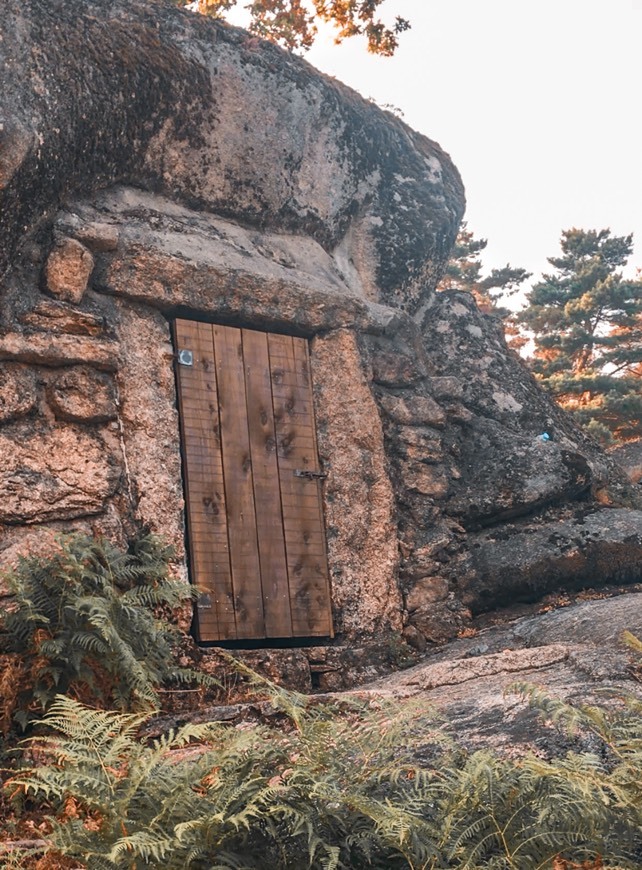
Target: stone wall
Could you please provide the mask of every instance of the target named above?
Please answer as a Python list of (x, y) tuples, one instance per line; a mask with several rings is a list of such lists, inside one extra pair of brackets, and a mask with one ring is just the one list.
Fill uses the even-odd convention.
[[(0, 101), (0, 559), (8, 567), (20, 552), (45, 552), (57, 531), (75, 528), (124, 542), (143, 527), (159, 533), (177, 548), (176, 572), (186, 577), (183, 492), (170, 324), (177, 316), (295, 334), (310, 340), (319, 446), (325, 472), (324, 498), (336, 639), (335, 645), (253, 656), (269, 672), (304, 688), (336, 688), (400, 661), (399, 635), (417, 649), (454, 637), (479, 612), (560, 588), (640, 580), (642, 516), (640, 497), (623, 472), (544, 395), (519, 359), (507, 349), (499, 325), (464, 294), (434, 292), (463, 212), (464, 196), (458, 173), (440, 147), (287, 53), (217, 22), (144, 0), (67, 0), (7, 0), (1, 23), (0, 58), (5, 84)], [(214, 653), (203, 656), (202, 667), (214, 667)]]
[[(0, 339), (2, 365), (3, 513), (5, 562), (22, 547), (37, 548), (36, 527), (47, 544), (53, 529), (77, 527), (124, 540), (146, 527), (174, 544), (178, 558), (176, 570), (186, 577), (180, 443), (170, 325), (174, 316), (192, 316), (263, 329), (283, 328), (309, 336), (320, 456), (325, 473), (324, 500), (336, 643), (347, 648), (367, 647), (352, 672), (366, 673), (365, 662), (379, 656), (368, 643), (401, 633), (416, 649), (454, 637), (479, 611), (543, 594), (554, 588), (637, 580), (642, 541), (634, 494), (621, 471), (544, 396), (518, 358), (508, 351), (496, 321), (481, 313), (465, 293), (440, 294), (417, 317), (367, 300), (344, 284), (333, 257), (309, 237), (261, 232), (180, 206), (160, 196), (120, 186), (71, 204), (55, 216), (40, 274), (32, 267), (31, 294), (6, 294), (15, 321)], [(341, 685), (340, 666), (316, 649), (317, 661), (302, 653), (296, 669), (316, 666), (324, 687)], [(285, 672), (292, 670), (291, 652), (283, 657)]]
[(405, 304), (408, 296), (419, 296), (446, 259), (463, 212), (463, 187), (456, 168), (438, 145), (293, 55), (225, 24), (184, 11), (163, 0), (63, 0), (5, 0), (0, 24), (3, 83), (0, 105), (0, 275), (17, 260), (25, 232), (64, 201), (123, 180), (162, 194), (177, 202), (259, 229), (303, 235), (333, 253), (348, 286), (371, 300)]
[[(4, 378), (6, 438), (21, 441), (3, 475), (2, 488), (15, 492), (15, 500), (6, 502), (2, 518), (7, 530), (2, 546), (18, 549), (23, 535), (26, 550), (35, 547), (31, 523), (42, 527), (43, 541), (51, 545), (50, 529), (78, 528), (108, 535), (122, 542), (141, 529), (149, 529), (173, 544), (177, 552), (176, 570), (186, 577), (183, 485), (171, 322), (177, 314), (267, 329), (279, 328), (310, 336), (315, 405), (320, 455), (327, 476), (324, 498), (335, 629), (339, 643), (352, 644), (402, 630), (402, 604), (397, 579), (399, 563), (395, 501), (372, 382), (372, 372), (359, 346), (360, 335), (381, 332), (399, 315), (352, 292), (343, 283), (333, 259), (311, 238), (247, 230), (232, 222), (186, 209), (158, 196), (120, 187), (72, 204), (54, 217), (50, 247), (45, 249), (41, 276), (32, 268), (30, 299), (7, 293), (6, 302), (18, 323), (0, 339), (0, 356), (13, 379)], [(29, 435), (22, 439), (11, 426), (20, 416)]]

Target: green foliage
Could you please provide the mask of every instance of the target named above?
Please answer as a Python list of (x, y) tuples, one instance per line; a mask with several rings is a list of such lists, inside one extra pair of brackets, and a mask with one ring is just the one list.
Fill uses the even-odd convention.
[(592, 432), (608, 443), (608, 434), (623, 440), (642, 435), (642, 280), (624, 280), (620, 270), (626, 263), (632, 251), (632, 236), (612, 236), (609, 230), (588, 230), (571, 229), (563, 232), (561, 242), (562, 256), (548, 259), (556, 271), (543, 276), (527, 296), (528, 305), (515, 320), (533, 334), (535, 349), (531, 366), (545, 387)]
[[(237, 728), (219, 723), (184, 726), (152, 741), (140, 738), (140, 728), (151, 714), (107, 711), (85, 706), (78, 697), (116, 704), (121, 708), (154, 706), (156, 686), (172, 674), (171, 629), (152, 609), (178, 606), (187, 597), (185, 588), (167, 578), (168, 551), (148, 537), (123, 554), (105, 542), (77, 536), (62, 540), (60, 550), (51, 560), (24, 560), (12, 581), (20, 602), (9, 623), (16, 648), (29, 647), (39, 704), (47, 707), (42, 735), (26, 741), (25, 759), (32, 761), (8, 780), (4, 790), (17, 802), (42, 803), (52, 814), (51, 849), (93, 870), (131, 870), (158, 865), (170, 870), (345, 868), (460, 870), (538, 870), (567, 867), (562, 856), (595, 867), (632, 870), (642, 863), (642, 700), (619, 697), (604, 705), (571, 706), (528, 686), (513, 687), (535, 706), (557, 734), (574, 750), (546, 761), (533, 756), (509, 758), (489, 750), (471, 751), (460, 746), (443, 723), (422, 703), (346, 700), (323, 704), (263, 681), (276, 713), (272, 728), (249, 723)], [(624, 639), (634, 653), (642, 654), (642, 642), (629, 634)], [(69, 693), (50, 700), (57, 681)]]
[[(250, 31), (261, 37), (281, 44), (291, 50), (310, 48), (316, 38), (318, 21), (334, 25), (337, 30), (336, 43), (357, 35), (365, 35), (369, 52), (390, 57), (397, 48), (399, 35), (410, 28), (410, 23), (404, 18), (397, 16), (391, 25), (386, 25), (376, 12), (385, 0), (311, 0), (310, 4), (301, 0), (251, 0), (243, 6), (250, 14)], [(181, 6), (189, 5), (204, 14), (214, 17), (223, 17), (238, 5), (238, 0), (197, 0), (196, 5), (189, 0), (174, 0)]]
[[(569, 743), (583, 748), (547, 761), (531, 756), (508, 759), (489, 750), (472, 752), (461, 748), (431, 712), (417, 703), (390, 704), (380, 700), (369, 703), (314, 704), (301, 696), (274, 687), (272, 703), (288, 717), (277, 729), (251, 725), (241, 729), (218, 724), (188, 726), (147, 744), (135, 736), (144, 717), (91, 710), (68, 698), (57, 699), (44, 722), (56, 734), (29, 741), (38, 758), (50, 762), (20, 773), (5, 787), (48, 802), (57, 813), (52, 838), (56, 849), (96, 870), (161, 866), (168, 868), (267, 868), (283, 870), (306, 868), (442, 868), (531, 870), (567, 866), (560, 856), (587, 861), (586, 867), (638, 869), (642, 860), (642, 702), (629, 698), (607, 706), (574, 707), (549, 697), (529, 685), (515, 687)], [(628, 638), (633, 649), (642, 649), (639, 640)]]
[(174, 668), (172, 652), (176, 631), (160, 614), (168, 614), (191, 598), (191, 588), (169, 577), (168, 568), (171, 551), (151, 535), (132, 543), (129, 552), (122, 552), (106, 541), (82, 535), (61, 537), (58, 551), (49, 559), (25, 558), (8, 578), (17, 606), (3, 618), (10, 648), (20, 665), (15, 680), (24, 684), (15, 692), (16, 719), (24, 726), (29, 718), (48, 708), (56, 694), (69, 694), (89, 703), (107, 705), (119, 710), (152, 709), (158, 706), (157, 688), (167, 680), (186, 676)]
[(493, 269), (486, 277), (482, 277), (483, 265), (480, 258), (481, 253), (487, 246), (487, 239), (476, 239), (471, 231), (467, 230), (467, 223), (463, 222), (457, 237), (456, 243), (443, 276), (438, 286), (438, 290), (458, 289), (472, 293), (481, 309), (486, 312), (493, 312), (501, 316), (508, 315), (507, 311), (497, 306), (500, 299), (514, 294), (531, 275), (524, 270), (507, 265), (500, 269)]

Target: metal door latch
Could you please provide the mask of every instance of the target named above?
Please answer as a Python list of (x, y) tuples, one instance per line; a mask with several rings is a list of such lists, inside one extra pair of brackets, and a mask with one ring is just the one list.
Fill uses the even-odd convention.
[(322, 472), (309, 470), (295, 469), (294, 472), (294, 476), (301, 478), (305, 478), (311, 480), (319, 480), (327, 478), (327, 474)]
[(193, 353), (191, 350), (183, 349), (178, 351), (178, 364), (185, 366), (193, 366)]

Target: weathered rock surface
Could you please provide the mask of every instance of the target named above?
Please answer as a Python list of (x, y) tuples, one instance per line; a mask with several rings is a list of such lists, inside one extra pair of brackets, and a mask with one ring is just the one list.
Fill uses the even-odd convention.
[(144, 525), (174, 545), (180, 560), (184, 553), (184, 505), (182, 484), (179, 428), (173, 366), (173, 353), (167, 321), (156, 311), (133, 308), (125, 302), (120, 302), (117, 311), (118, 326), (123, 360), (119, 374), (121, 445), (124, 457), (123, 499), (126, 503), (119, 508), (132, 534), (137, 524)]
[(468, 547), (474, 572), (469, 579), (461, 582), (462, 598), (475, 612), (516, 600), (534, 600), (555, 589), (574, 589), (611, 583), (620, 584), (640, 580), (642, 568), (642, 511), (607, 508), (590, 512), (578, 510), (575, 515), (564, 519), (553, 517), (523, 524), (508, 525), (469, 537)]
[(20, 318), (20, 322), (31, 329), (45, 332), (60, 333), (83, 336), (100, 336), (105, 330), (106, 326), (104, 318), (58, 301), (48, 300), (38, 300), (34, 308), (23, 313)]
[(90, 365), (102, 370), (111, 371), (117, 369), (119, 362), (119, 353), (118, 346), (115, 342), (92, 340), (74, 335), (60, 334), (9, 332), (0, 336), (0, 360), (10, 360), (41, 365), (49, 367), (56, 367), (76, 365)]
[(49, 255), (46, 265), (46, 282), (48, 291), (62, 301), (78, 304), (85, 293), (94, 264), (94, 260), (89, 250), (75, 239), (66, 238), (59, 241)]
[(469, 501), (474, 505), (483, 478), (502, 480), (505, 476), (505, 463), (516, 465), (517, 476), (516, 487), (540, 489), (543, 498), (548, 487), (536, 480), (551, 460), (534, 442), (538, 436), (547, 433), (551, 440), (546, 443), (560, 454), (553, 459), (567, 483), (567, 497), (575, 498), (585, 485), (583, 479), (590, 468), (590, 485), (593, 493), (607, 485), (616, 496), (631, 497), (631, 488), (619, 468), (604, 453), (539, 386), (520, 358), (507, 348), (499, 321), (480, 312), (471, 295), (460, 292), (446, 292), (433, 295), (422, 315), (422, 333), (430, 371), (439, 378), (455, 378), (461, 387), (463, 404), (472, 415), (467, 427), (452, 427), (448, 447), (456, 458), (461, 475), (456, 510), (463, 511), (466, 500), (465, 487), (470, 479)]
[(642, 687), (631, 666), (631, 654), (619, 639), (625, 630), (642, 638), (642, 593), (637, 592), (603, 600), (588, 601), (552, 612), (531, 617), (480, 632), (476, 636), (452, 642), (416, 666), (363, 687), (369, 693), (403, 698), (416, 697), (432, 705), (445, 716), (457, 738), (473, 748), (488, 745), (511, 752), (529, 749), (547, 755), (572, 748), (555, 730), (545, 726), (525, 700), (509, 689), (514, 683), (528, 683), (542, 688), (553, 696), (570, 703), (606, 702), (605, 690), (611, 689), (618, 696), (623, 692), (642, 697)]
[(109, 375), (84, 367), (77, 366), (63, 371), (50, 379), (47, 388), (47, 400), (57, 419), (74, 422), (91, 423), (104, 423), (117, 417), (115, 382)]
[(450, 485), (452, 492), (445, 506), (447, 512), (459, 518), (464, 525), (473, 528), (530, 513), (549, 504), (575, 499), (590, 490), (592, 482), (592, 472), (587, 460), (581, 453), (562, 448), (559, 444), (510, 430), (500, 422), (479, 417), (462, 436), (459, 442), (459, 461), (457, 466), (461, 476)]
[(418, 396), (409, 401), (403, 397), (392, 395), (381, 395), (380, 400), (380, 405), (383, 409), (394, 422), (407, 426), (424, 426), (443, 427), (446, 421), (446, 414), (438, 404), (428, 396)]
[(4, 424), (28, 414), (35, 406), (37, 402), (37, 388), (35, 374), (25, 366), (19, 364), (5, 363), (0, 363), (0, 423)]
[(411, 614), (415, 613), (420, 609), (436, 602), (444, 600), (448, 595), (449, 588), (447, 580), (441, 577), (435, 576), (429, 576), (420, 579), (412, 588), (406, 598), (406, 605)]
[(100, 435), (78, 427), (64, 426), (41, 432), (28, 427), (0, 430), (0, 523), (16, 524), (41, 523), (53, 519), (66, 519), (99, 513), (105, 509), (107, 500), (114, 492), (121, 473), (116, 458)]
[(303, 234), (289, 234), (250, 230), (226, 220), (182, 207), (165, 198), (122, 187), (103, 193), (92, 207), (76, 202), (75, 211), (91, 224), (97, 214), (107, 212), (120, 224), (121, 248), (117, 255), (103, 258), (95, 277), (95, 285), (104, 293), (112, 294), (168, 311), (180, 306), (214, 317), (244, 321), (267, 329), (295, 324), (310, 333), (323, 329), (355, 326), (377, 330), (377, 313), (359, 291), (352, 288), (333, 257), (314, 240)]
[[(346, 674), (363, 681), (347, 693), (364, 699), (411, 700), (433, 708), (441, 725), (448, 728), (457, 741), (472, 749), (489, 747), (513, 756), (529, 751), (547, 759), (570, 751), (594, 751), (589, 735), (570, 737), (544, 721), (516, 687), (531, 687), (570, 705), (619, 703), (624, 694), (642, 699), (639, 658), (620, 641), (624, 630), (642, 638), (642, 594), (639, 590), (608, 599), (584, 601), (558, 610), (526, 617), (480, 631), (474, 636), (454, 640), (409, 667), (409, 657), (402, 663), (391, 646), (359, 647), (351, 650), (327, 647), (287, 650), (234, 651), (232, 655), (278, 684), (289, 685), (303, 692), (321, 691), (321, 701), (345, 699)], [(255, 718), (247, 705), (231, 703), (250, 699), (256, 704), (256, 690), (237, 673), (229, 676), (225, 702), (191, 712), (181, 699), (175, 709), (183, 715), (165, 720), (166, 728), (183, 721), (241, 721)], [(188, 651), (182, 665), (193, 664), (218, 677), (230, 666), (218, 650)], [(275, 711), (265, 708), (262, 715), (273, 715)], [(412, 627), (403, 634), (412, 635)]]
[(98, 220), (88, 222), (80, 219), (76, 214), (63, 213), (56, 222), (56, 229), (69, 235), (80, 242), (94, 252), (105, 252), (117, 250), (120, 234), (119, 228), (113, 224), (104, 221)]
[(332, 573), (332, 595), (335, 630), (352, 636), (371, 635), (384, 630), (401, 628), (401, 598), (395, 579), (398, 568), (398, 552), (393, 490), (387, 474), (381, 427), (372, 395), (368, 387), (354, 335), (348, 331), (337, 331), (326, 337), (318, 337), (311, 343), (312, 372), (316, 398), (319, 451), (327, 476), (324, 492), (328, 548)]
[[(423, 344), (430, 391), (447, 418), (438, 431), (439, 440), (408, 439), (407, 428), (388, 427), (389, 448), (398, 467), (400, 509), (404, 517), (402, 578), (413, 606), (409, 621), (425, 633), (431, 620), (445, 632), (449, 619), (441, 604), (434, 603), (430, 584), (425, 578), (437, 575), (449, 579), (453, 598), (476, 612), (520, 599), (534, 600), (555, 588), (573, 588), (639, 580), (642, 575), (640, 545), (642, 527), (641, 501), (622, 472), (540, 389), (520, 359), (507, 348), (496, 320), (481, 313), (468, 293), (454, 292), (435, 295), (423, 314)], [(415, 394), (404, 397), (410, 408), (426, 404)], [(438, 512), (428, 513), (426, 499), (431, 497)], [(457, 632), (456, 619), (450, 621), (451, 636)], [(426, 498), (413, 501), (413, 490)], [(427, 470), (418, 475), (422, 463)]]
[(98, 0), (72, 0), (54, 8), (48, 0), (7, 0), (3, 9), (1, 54), (3, 86), (0, 114), (7, 122), (1, 145), (2, 185), (0, 189), (0, 274), (4, 271), (20, 236), (65, 195), (70, 196), (125, 178), (136, 178), (138, 184), (254, 226), (297, 232), (301, 227), (327, 250), (336, 250), (350, 281), (383, 300), (415, 294), (447, 256), (464, 207), (460, 177), (441, 148), (337, 83), (318, 74), (303, 61), (268, 43), (249, 43), (244, 32), (165, 4), (116, 0), (108, 6)]
[(616, 447), (609, 451), (609, 456), (623, 468), (632, 483), (639, 484), (642, 479), (642, 439), (638, 439)]

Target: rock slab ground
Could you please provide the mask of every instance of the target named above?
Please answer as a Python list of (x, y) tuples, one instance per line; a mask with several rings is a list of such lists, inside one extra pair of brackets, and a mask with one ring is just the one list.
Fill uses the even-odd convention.
[(440, 652), (409, 669), (381, 679), (362, 687), (360, 694), (402, 699), (415, 698), (431, 704), (449, 723), (458, 739), (472, 748), (487, 746), (513, 753), (528, 750), (543, 754), (572, 748), (556, 730), (544, 725), (525, 699), (510, 689), (516, 683), (533, 684), (554, 697), (572, 704), (601, 703), (627, 694), (642, 697), (642, 663), (621, 640), (625, 630), (642, 638), (642, 592), (630, 592), (611, 598), (581, 602), (558, 610), (527, 617), (482, 631), (473, 637), (463, 638), (445, 645)]

